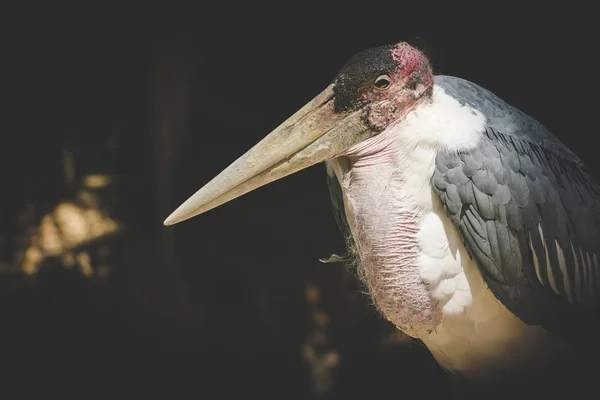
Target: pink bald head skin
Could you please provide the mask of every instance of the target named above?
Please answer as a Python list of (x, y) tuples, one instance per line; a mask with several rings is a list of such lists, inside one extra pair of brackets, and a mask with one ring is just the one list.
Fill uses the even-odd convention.
[(418, 105), (431, 97), (433, 84), (433, 74), (428, 60), (422, 52), (406, 43), (402, 42), (391, 49), (392, 58), (398, 63), (396, 68), (388, 74), (381, 75), (390, 79), (391, 84), (387, 89), (383, 90), (373, 87), (363, 93), (363, 98), (369, 105), (368, 120), (371, 125), (378, 129), (384, 129), (403, 118)]
[(428, 88), (433, 82), (433, 75), (431, 70), (429, 61), (422, 52), (415, 48), (404, 42), (401, 42), (393, 48), (392, 53), (394, 59), (398, 61), (400, 65), (397, 71), (402, 76), (409, 78), (413, 76), (418, 76)]

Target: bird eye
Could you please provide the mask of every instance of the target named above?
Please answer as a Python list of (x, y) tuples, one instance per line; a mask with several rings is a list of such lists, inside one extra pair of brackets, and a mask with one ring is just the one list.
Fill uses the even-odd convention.
[(376, 89), (383, 90), (387, 89), (390, 86), (391, 82), (389, 76), (385, 75), (380, 75), (382, 76), (377, 77), (374, 82), (373, 85)]

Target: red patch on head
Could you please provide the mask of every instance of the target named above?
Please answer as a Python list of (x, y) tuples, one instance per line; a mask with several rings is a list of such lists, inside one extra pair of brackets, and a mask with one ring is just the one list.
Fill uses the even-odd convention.
[(401, 42), (393, 48), (392, 53), (393, 58), (400, 63), (398, 70), (399, 75), (406, 78), (420, 78), (425, 87), (429, 87), (433, 81), (433, 76), (428, 59), (424, 54), (417, 49), (404, 42)]

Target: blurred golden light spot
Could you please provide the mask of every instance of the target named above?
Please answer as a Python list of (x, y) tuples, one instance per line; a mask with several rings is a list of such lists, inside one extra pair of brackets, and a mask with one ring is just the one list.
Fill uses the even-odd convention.
[(64, 265), (68, 267), (73, 267), (75, 263), (75, 258), (73, 254), (71, 253), (64, 253), (61, 258), (63, 262)]
[(305, 288), (305, 297), (312, 311), (313, 330), (309, 335), (302, 349), (302, 356), (310, 372), (312, 391), (314, 395), (320, 396), (330, 391), (335, 382), (335, 371), (340, 361), (340, 356), (338, 352), (331, 348), (331, 344), (327, 332), (329, 321), (328, 315), (320, 309), (319, 302), (320, 294), (318, 288), (315, 284), (307, 284)]
[(120, 228), (117, 222), (103, 215), (99, 210), (92, 208), (83, 208), (68, 201), (60, 204), (51, 212), (43, 217), (37, 231), (33, 236), (29, 246), (25, 252), (21, 268), (26, 274), (35, 274), (41, 262), (48, 257), (59, 257), (66, 267), (73, 266), (77, 262), (80, 266), (82, 273), (89, 277), (93, 274), (93, 270), (89, 255), (83, 251), (78, 251), (73, 255), (74, 250), (94, 240), (117, 232)]
[(111, 182), (111, 180), (110, 176), (97, 174), (95, 175), (89, 175), (85, 177), (84, 181), (84, 185), (88, 187), (89, 188), (95, 189), (104, 187), (108, 186)]
[(42, 261), (44, 257), (41, 251), (36, 247), (30, 246), (26, 251), (24, 257), (24, 261), (22, 265), (22, 269), (25, 273), (30, 275), (36, 273), (38, 264)]
[(90, 277), (92, 276), (94, 271), (93, 270), (90, 258), (88, 253), (86, 252), (81, 252), (77, 254), (77, 259), (79, 263), (81, 270), (81, 271), (85, 276)]
[(319, 297), (319, 292), (316, 286), (310, 284), (306, 286), (305, 292), (305, 296), (306, 300), (310, 303), (314, 303), (318, 301)]
[(339, 365), (340, 360), (340, 356), (338, 352), (336, 351), (330, 351), (324, 356), (322, 361), (325, 366), (330, 367), (335, 367)]
[(339, 366), (340, 360), (340, 354), (335, 350), (330, 350), (321, 355), (318, 354), (315, 346), (310, 344), (303, 346), (303, 358), (309, 365), (312, 378), (312, 390), (315, 395), (321, 395), (329, 392), (335, 383), (335, 369)]
[(313, 362), (317, 359), (316, 353), (314, 347), (310, 345), (306, 345), (304, 346), (303, 347), (303, 355), (305, 360)]
[(329, 321), (327, 315), (323, 312), (319, 311), (314, 313), (314, 319), (315, 325), (317, 325), (319, 327), (323, 327), (327, 325)]

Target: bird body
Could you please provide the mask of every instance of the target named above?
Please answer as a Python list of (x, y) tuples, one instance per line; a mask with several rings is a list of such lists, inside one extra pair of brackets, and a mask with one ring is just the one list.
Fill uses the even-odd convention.
[(552, 362), (563, 363), (579, 351), (569, 339), (595, 338), (600, 282), (600, 268), (597, 251), (600, 235), (600, 191), (580, 160), (541, 124), (474, 83), (450, 76), (433, 76), (427, 57), (406, 42), (362, 51), (347, 62), (331, 85), (183, 204), (164, 222), (170, 225), (206, 211), (258, 187), (325, 160), (336, 218), (357, 260), (359, 274), (382, 315), (401, 330), (424, 343), (442, 367), (461, 376), (489, 379), (544, 371)]
[[(431, 101), (421, 105), (396, 127), (357, 145), (344, 153), (350, 159), (338, 158), (328, 162), (328, 173), (341, 188), (344, 215), (347, 219), (361, 269), (360, 274), (378, 308), (386, 318), (407, 334), (423, 341), (443, 368), (466, 375), (479, 375), (497, 374), (506, 369), (515, 370), (519, 365), (530, 369), (533, 361), (542, 362), (549, 348), (562, 349), (566, 346), (539, 326), (525, 324), (505, 307), (488, 288), (475, 262), (463, 244), (460, 233), (449, 218), (432, 185), (436, 156), (439, 148), (466, 153), (479, 146), (487, 121), (481, 111), (464, 104), (446, 92), (443, 86), (436, 84)], [(435, 79), (440, 83), (458, 81), (465, 85), (472, 84), (459, 78), (440, 76)], [(505, 362), (508, 354), (512, 363)]]

